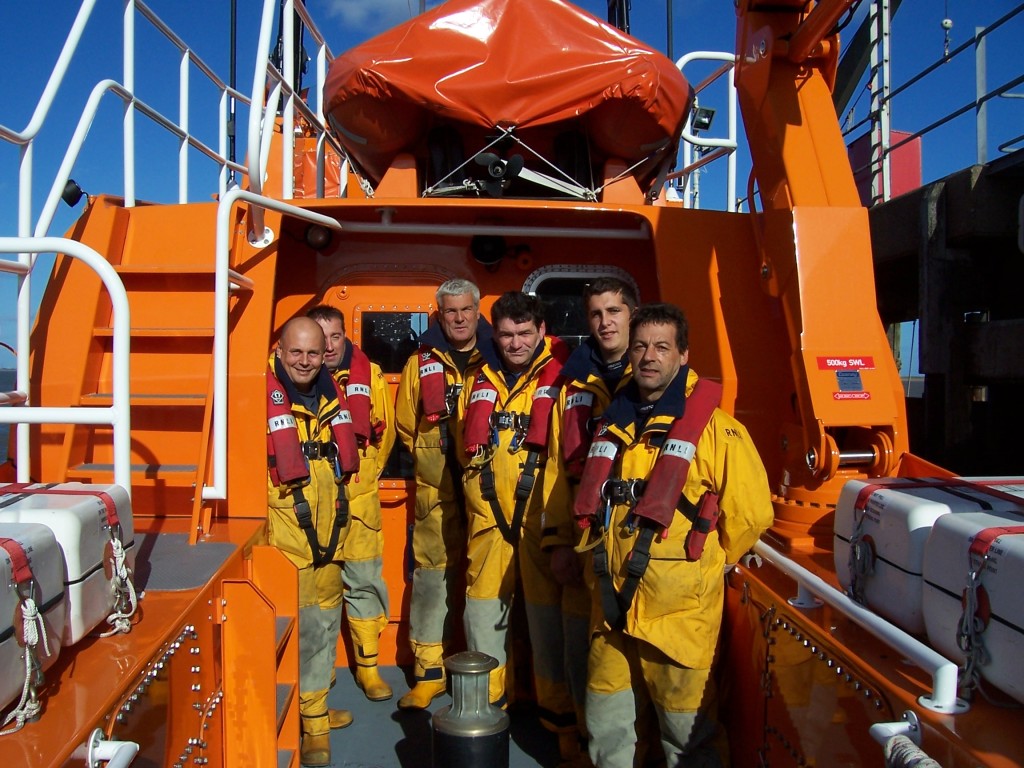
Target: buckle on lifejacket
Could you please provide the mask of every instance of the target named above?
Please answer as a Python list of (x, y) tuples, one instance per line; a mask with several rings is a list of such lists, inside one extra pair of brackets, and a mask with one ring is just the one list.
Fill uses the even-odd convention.
[(309, 459), (328, 459), (335, 460), (338, 456), (338, 447), (332, 442), (306, 441), (301, 444), (303, 456)]
[(646, 484), (646, 480), (642, 479), (620, 480), (610, 480), (603, 482), (601, 489), (601, 497), (613, 505), (624, 504), (635, 506), (643, 494)]
[(503, 430), (514, 430), (524, 432), (528, 429), (530, 418), (529, 414), (522, 414), (515, 412), (504, 412), (496, 411), (491, 413), (490, 418), (490, 426), (496, 429)]
[(441, 418), (445, 419), (449, 418), (456, 413), (458, 403), (463, 387), (462, 383), (456, 383), (446, 387), (444, 399), (446, 412)]

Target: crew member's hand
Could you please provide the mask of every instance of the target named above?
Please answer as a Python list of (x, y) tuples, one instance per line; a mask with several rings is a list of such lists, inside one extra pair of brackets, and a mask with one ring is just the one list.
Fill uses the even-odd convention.
[(583, 582), (580, 558), (571, 546), (557, 546), (551, 550), (550, 564), (553, 575), (558, 582), (564, 586), (581, 586)]

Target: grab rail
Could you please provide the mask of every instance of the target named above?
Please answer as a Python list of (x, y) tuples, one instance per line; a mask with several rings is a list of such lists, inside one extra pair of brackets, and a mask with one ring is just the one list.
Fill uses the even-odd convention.
[(205, 500), (223, 500), (227, 498), (227, 414), (229, 293), (232, 281), (245, 280), (230, 268), (230, 242), (233, 229), (231, 211), (236, 203), (241, 202), (282, 213), (339, 231), (343, 226), (335, 219), (248, 191), (236, 188), (229, 191), (219, 202), (217, 216), (215, 270), (214, 321), (214, 391), (212, 409), (213, 437), (213, 485), (203, 485), (201, 497)]
[[(718, 61), (724, 63), (694, 88), (694, 107), (697, 103), (697, 95), (722, 76), (727, 74), (727, 115), (728, 121), (726, 138), (701, 138), (692, 125), (696, 110), (691, 110), (682, 132), (683, 168), (667, 175), (666, 180), (685, 178), (682, 195), (684, 207), (699, 207), (699, 185), (695, 174), (705, 165), (723, 156), (727, 155), (726, 210), (733, 213), (737, 210), (736, 183), (737, 160), (736, 151), (738, 147), (737, 132), (738, 115), (735, 82), (736, 55), (732, 53), (705, 51), (696, 51), (680, 57), (675, 64), (681, 73), (685, 66), (695, 61)], [(692, 147), (698, 148), (695, 161), (691, 160)], [(705, 153), (705, 148), (713, 151)]]
[[(248, 170), (249, 190), (262, 196), (264, 179), (269, 160), (269, 146), (276, 114), (283, 97), (282, 118), (282, 198), (291, 199), (294, 195), (292, 166), (295, 140), (295, 110), (299, 111), (317, 135), (318, 193), (322, 194), (322, 175), (326, 140), (340, 156), (345, 157), (345, 152), (324, 126), (322, 96), (327, 66), (333, 55), (308, 13), (302, 0), (286, 0), (282, 9), (283, 73), (270, 62), (271, 34), (274, 16), (279, 0), (264, 0), (253, 80), (251, 104), (264, 104), (262, 109), (250, 109), (247, 138), (249, 150)], [(315, 112), (299, 97), (292, 86), (295, 81), (295, 15), (301, 19), (317, 47), (316, 91), (317, 103)], [(263, 207), (252, 203), (249, 208), (250, 242), (254, 245), (266, 245), (268, 240), (264, 224)]]
[[(973, 110), (975, 114), (977, 143), (976, 148), (976, 163), (981, 164), (988, 162), (987, 120), (986, 113), (988, 103), (1001, 96), (1013, 96), (1008, 91), (1024, 83), (1024, 76), (1017, 76), (988, 91), (985, 83), (987, 38), (1024, 11), (1024, 4), (1020, 4), (986, 27), (976, 28), (974, 34), (963, 43), (923, 68), (900, 85), (889, 89), (888, 93), (879, 95), (874, 99), (875, 108), (859, 121), (851, 122), (856, 102), (847, 112), (847, 124), (843, 130), (843, 137), (848, 140), (860, 127), (870, 126), (872, 131), (878, 130), (883, 121), (882, 113), (890, 109), (895, 99), (933, 73), (947, 67), (954, 59), (973, 49), (975, 57), (975, 94), (973, 99), (952, 110), (918, 130), (911, 132), (892, 143), (886, 136), (879, 155), (853, 170), (855, 174), (865, 171), (874, 174), (881, 173), (880, 168), (894, 152), (917, 139), (921, 138)], [(1023, 135), (997, 145), (999, 152), (1008, 152), (1013, 144), (1022, 139)]]
[(958, 666), (907, 633), (863, 607), (810, 571), (794, 562), (760, 540), (753, 546), (753, 552), (776, 567), (796, 581), (801, 589), (808, 590), (877, 638), (888, 644), (932, 677), (932, 695), (919, 697), (918, 702), (921, 706), (932, 711), (949, 714), (955, 714), (967, 711), (968, 705), (956, 696), (957, 690)]
[[(111, 406), (86, 408), (27, 406), (0, 409), (0, 423), (18, 424), (18, 452), (17, 482), (31, 482), (31, 469), (28, 424), (52, 424), (56, 423), (106, 425), (112, 426), (114, 435), (114, 480), (131, 496), (131, 432), (129, 388), (130, 314), (126, 292), (119, 276), (111, 265), (93, 249), (77, 241), (53, 237), (23, 238), (0, 237), (0, 253), (29, 254), (56, 252), (81, 260), (97, 274), (109, 293), (113, 312), (113, 333), (112, 362), (113, 394)], [(26, 267), (24, 263), (0, 260), (0, 272), (22, 274)], [(28, 392), (27, 366), (22, 380), (22, 361), (27, 364), (28, 354), (19, 357), (18, 390)]]

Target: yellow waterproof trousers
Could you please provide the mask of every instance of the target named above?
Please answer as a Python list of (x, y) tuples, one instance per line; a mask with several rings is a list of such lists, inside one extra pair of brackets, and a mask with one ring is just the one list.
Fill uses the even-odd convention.
[(586, 717), (590, 740), (590, 758), (598, 768), (633, 768), (638, 745), (657, 729), (668, 768), (718, 768), (728, 764), (726, 740), (716, 718), (716, 692), (710, 669), (690, 669), (675, 662), (651, 644), (631, 637), (619, 630), (597, 633), (592, 640), (589, 658)]
[(457, 591), (462, 584), (462, 570), (466, 544), (465, 512), (450, 494), (443, 496), (437, 488), (422, 484), (416, 487), (415, 518), (412, 539), (414, 562), (409, 620), (410, 628), (410, 642), (415, 658), (414, 674), (417, 681), (438, 681), (444, 678), (443, 659), (446, 645), (450, 644), (452, 632), (450, 611), (460, 600)]
[(310, 566), (298, 569), (299, 629), (299, 709), (302, 720), (303, 732), (315, 735), (328, 732), (327, 711), (327, 697), (336, 658), (336, 648), (342, 610), (342, 580), (340, 563), (332, 562), (319, 567)]

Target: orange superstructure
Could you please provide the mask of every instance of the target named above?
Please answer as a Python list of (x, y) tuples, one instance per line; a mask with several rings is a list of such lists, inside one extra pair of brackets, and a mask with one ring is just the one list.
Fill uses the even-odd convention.
[[(306, 102), (273, 78), (257, 92), (246, 176), (201, 202), (167, 205), (95, 194), (67, 236), (101, 254), (121, 279), (130, 309), (130, 486), (141, 555), (163, 556), (197, 577), (179, 588), (152, 577), (132, 632), (66, 649), (43, 687), (44, 717), (0, 741), (0, 755), (31, 766), (81, 765), (78, 750), (98, 728), (108, 737), (139, 742), (150, 764), (228, 766), (298, 765), (296, 586), (292, 567), (266, 541), (266, 359), (286, 321), (320, 303), (341, 309), (348, 334), (382, 369), (394, 392), (404, 363), (435, 312), (434, 290), (449, 277), (469, 278), (480, 286), (484, 314), (504, 290), (523, 290), (541, 296), (549, 310), (548, 331), (572, 340), (588, 333), (578, 305), (582, 287), (597, 276), (612, 275), (634, 283), (642, 301), (676, 302), (689, 317), (693, 368), (724, 385), (723, 407), (745, 424), (761, 453), (775, 496), (776, 523), (763, 544), (839, 593), (832, 551), (834, 508), (848, 480), (951, 474), (910, 454), (900, 378), (876, 309), (867, 212), (860, 204), (830, 96), (840, 50), (834, 24), (851, 3), (744, 0), (737, 4), (736, 88), (753, 164), (748, 213), (690, 209), (664, 196), (662, 186), (690, 109), (691, 89), (667, 59), (559, 0), (454, 0), (343, 57), (327, 77), (323, 103), (335, 134), (322, 127)], [(967, 713), (935, 711), (924, 704), (934, 682), (841, 608), (790, 602), (798, 592), (795, 572), (765, 556), (761, 567), (745, 561), (728, 575), (726, 638), (720, 654), (735, 765), (879, 765), (882, 749), (869, 732), (870, 725), (916, 717), (925, 751), (947, 768), (1020, 765), (1019, 712), (975, 700)], [(582, 108), (592, 91), (565, 87), (506, 107), (493, 80), (473, 81), (432, 105), (407, 92), (389, 101), (402, 65), (439, 82), (443, 68), (475, 68), (432, 48), (429, 69), (416, 54), (429, 28), (458, 29), (452, 14), (497, 27), (507, 4), (519, 31), (554, 10), (581, 25), (570, 33), (544, 29), (558, 48), (599, 25), (604, 43), (569, 64), (592, 70), (608, 40), (622, 47), (608, 55), (600, 72), (655, 63), (629, 99), (619, 89), (591, 113)], [(99, 277), (79, 259), (58, 254), (31, 336), (30, 405), (79, 409), (110, 407), (116, 387), (113, 303)], [(110, 425), (33, 424), (27, 453), (13, 457), (18, 472), (40, 482), (113, 483), (118, 459)], [(381, 644), (381, 664), (408, 664), (408, 549), (414, 490), (410, 462), (397, 450), (380, 481), (391, 617)], [(522, 47), (488, 61), (502, 73), (530, 52)], [(558, 56), (538, 54), (526, 79), (558, 66)], [(22, 231), (13, 254), (31, 250), (31, 239)], [(387, 66), (363, 61), (387, 48)], [(647, 124), (633, 111), (646, 98)], [(565, 174), (549, 168), (573, 158)], [(339, 666), (350, 657), (340, 638)]]

